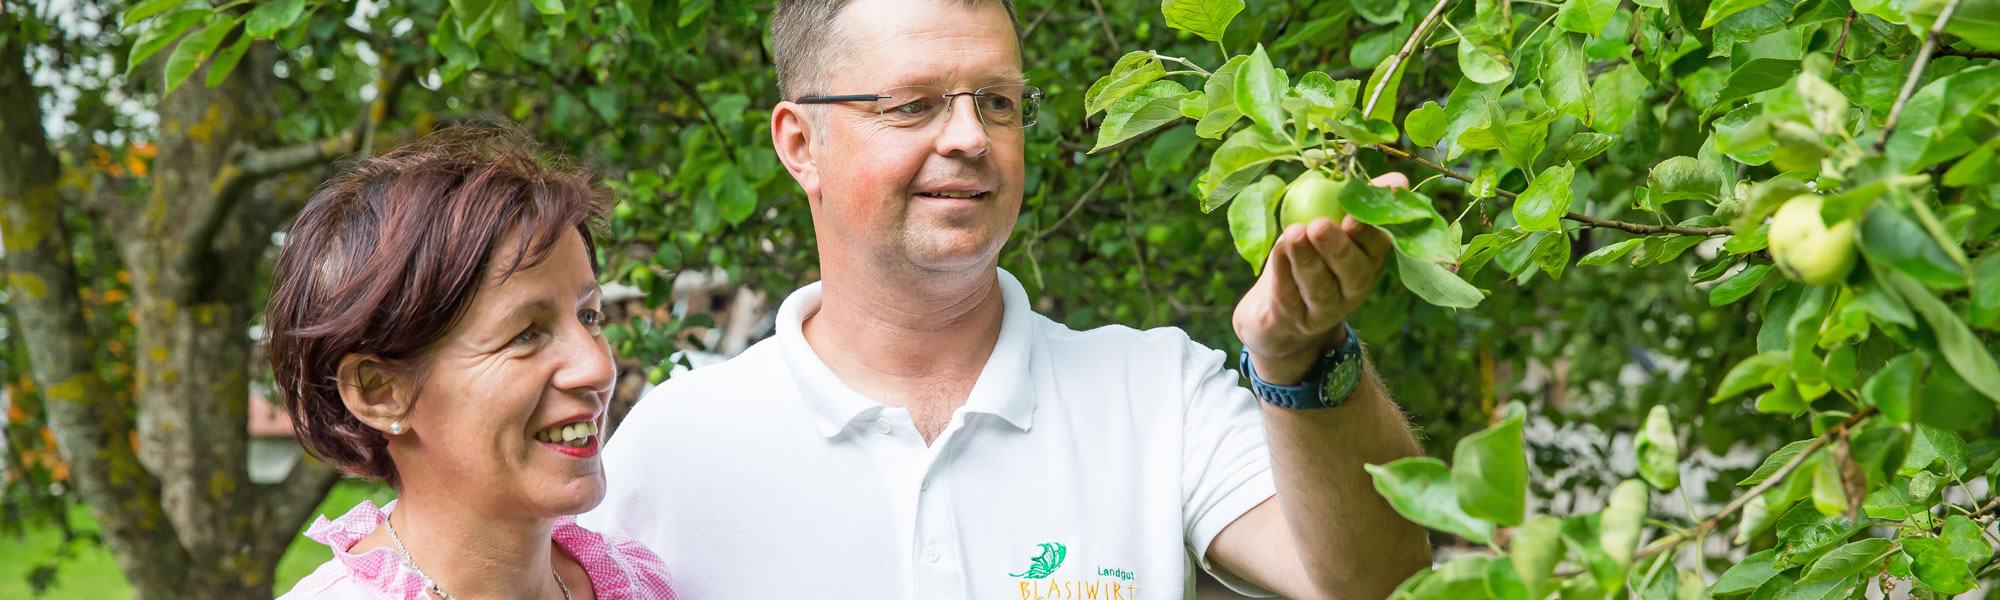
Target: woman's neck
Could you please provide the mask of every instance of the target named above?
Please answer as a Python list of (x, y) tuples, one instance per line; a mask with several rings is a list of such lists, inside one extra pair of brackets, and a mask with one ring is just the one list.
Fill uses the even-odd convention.
[[(408, 556), (440, 589), (459, 599), (490, 598), (521, 599), (562, 597), (552, 572), (552, 518), (500, 518), (473, 509), (449, 494), (432, 494), (408, 489), (402, 493), (389, 519)], [(396, 546), (387, 536), (388, 527), (382, 527), (360, 542), (359, 546), (377, 542), (393, 550)]]

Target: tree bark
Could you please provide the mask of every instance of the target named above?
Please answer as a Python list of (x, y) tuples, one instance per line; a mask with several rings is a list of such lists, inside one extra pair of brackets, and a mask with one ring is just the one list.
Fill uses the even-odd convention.
[[(216, 89), (201, 84), (206, 68), (163, 100), (149, 195), (112, 222), (130, 224), (115, 234), (122, 263), (130, 272), (134, 321), (136, 427), (122, 401), (126, 394), (108, 387), (97, 371), (57, 185), (61, 166), (43, 130), (38, 95), (25, 65), (25, 39), (10, 35), (0, 51), (0, 233), (4, 236), (10, 307), (20, 321), (35, 379), (48, 401), (49, 424), (80, 493), (138, 598), (270, 598), (277, 562), (302, 523), (338, 477), (333, 470), (305, 459), (281, 485), (258, 486), (248, 476), (247, 408), (261, 263), (270, 256), (272, 220), (265, 210), (237, 211), (239, 202), (275, 188), (257, 182), (279, 170), (246, 175), (237, 158), (266, 139), (272, 108), (262, 104), (271, 55), (262, 47)], [(0, 31), (13, 30), (12, 16), (0, 15)], [(297, 161), (290, 170), (316, 164)]]

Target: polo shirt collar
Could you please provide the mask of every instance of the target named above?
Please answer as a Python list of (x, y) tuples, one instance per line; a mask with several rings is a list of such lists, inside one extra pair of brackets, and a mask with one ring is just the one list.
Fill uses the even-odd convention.
[[(963, 408), (963, 412), (994, 415), (1024, 432), (1030, 428), (1037, 399), (1031, 384), (1030, 358), (1033, 351), (1033, 312), (1023, 285), (1005, 269), (996, 269), (1003, 302), (1003, 323), (994, 349), (972, 389)], [(794, 292), (785, 299), (776, 315), (776, 332), (787, 367), (820, 432), (828, 438), (835, 437), (861, 417), (879, 412), (884, 405), (853, 390), (827, 367), (803, 336), (802, 323), (820, 309), (821, 284), (817, 281)]]

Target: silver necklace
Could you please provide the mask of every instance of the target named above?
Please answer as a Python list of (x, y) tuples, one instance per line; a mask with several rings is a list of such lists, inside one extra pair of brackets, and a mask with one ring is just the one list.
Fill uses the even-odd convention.
[[(404, 561), (420, 578), (423, 582), (427, 592), (445, 600), (458, 600), (453, 596), (442, 590), (433, 579), (423, 572), (403, 543), (389, 519), (385, 518), (383, 524)], [(563, 595), (564, 600), (573, 600), (571, 592), (561, 576), (558, 569), (551, 565), (552, 573)]]

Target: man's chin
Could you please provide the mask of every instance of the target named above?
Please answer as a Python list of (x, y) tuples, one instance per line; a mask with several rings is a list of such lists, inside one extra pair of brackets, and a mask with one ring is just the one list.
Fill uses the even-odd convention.
[(960, 271), (976, 268), (989, 267), (996, 262), (1000, 251), (1006, 241), (1005, 233), (991, 233), (983, 230), (950, 228), (913, 233), (906, 241), (905, 253), (911, 263), (926, 270), (941, 271)]

